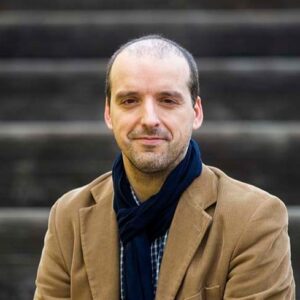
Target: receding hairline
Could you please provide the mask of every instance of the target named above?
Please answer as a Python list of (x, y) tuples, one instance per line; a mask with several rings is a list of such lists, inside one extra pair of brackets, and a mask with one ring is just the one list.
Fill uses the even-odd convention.
[(139, 42), (135, 43), (137, 44), (139, 43), (140, 45), (133, 44), (125, 48), (116, 55), (110, 69), (110, 80), (113, 73), (114, 67), (118, 64), (120, 60), (124, 60), (126, 62), (127, 57), (133, 57), (137, 61), (145, 59), (162, 60), (178, 59), (185, 66), (189, 77), (190, 71), (189, 65), (186, 59), (182, 53), (176, 48), (172, 48), (173, 52), (168, 49), (156, 48), (149, 48), (145, 42), (148, 41), (142, 41), (143, 45)]
[(112, 56), (109, 61), (107, 66), (106, 79), (106, 85), (105, 90), (107, 99), (110, 100), (111, 92), (111, 71), (115, 62), (119, 55), (125, 52), (132, 54), (138, 57), (147, 56), (151, 56), (159, 59), (168, 58), (173, 55), (183, 59), (188, 67), (190, 73), (189, 77), (188, 87), (189, 87), (193, 103), (199, 94), (198, 71), (196, 63), (192, 54), (186, 49), (177, 43), (160, 35), (148, 35), (130, 41), (120, 47)]
[(116, 53), (115, 57), (113, 58), (113, 62), (110, 69), (109, 76), (109, 80), (111, 80), (111, 74), (114, 66), (119, 57), (127, 54), (134, 57), (139, 58), (143, 58), (148, 57), (156, 59), (168, 59), (172, 57), (178, 57), (182, 59), (185, 63), (190, 74), (190, 70), (188, 62), (178, 47), (174, 46), (171, 42), (161, 39), (153, 37), (155, 38), (148, 38), (150, 39), (139, 40), (130, 44), (122, 49)]
[[(140, 52), (141, 48), (131, 50), (133, 49), (124, 49), (115, 59), (110, 72), (110, 85), (111, 91), (113, 87), (114, 76), (119, 73), (120, 69), (119, 70), (120, 65), (122, 69), (126, 70), (130, 61), (136, 66), (140, 66), (141, 65), (152, 68), (156, 68), (156, 66), (162, 64), (166, 64), (171, 66), (175, 66), (182, 79), (184, 75), (186, 87), (189, 89), (188, 85), (190, 80), (190, 69), (188, 64), (184, 56), (180, 56), (174, 53), (168, 53), (168, 55), (161, 55), (158, 53), (148, 53), (150, 52), (142, 53)], [(166, 89), (165, 93), (166, 92), (171, 92)]]
[(115, 58), (119, 55), (124, 52), (138, 56), (138, 57), (143, 56), (152, 56), (156, 58), (164, 58), (170, 56), (170, 54), (173, 54), (180, 57), (184, 58), (184, 56), (181, 50), (170, 42), (160, 38), (151, 37), (151, 38), (146, 39), (138, 40), (128, 45), (122, 49), (121, 50)]

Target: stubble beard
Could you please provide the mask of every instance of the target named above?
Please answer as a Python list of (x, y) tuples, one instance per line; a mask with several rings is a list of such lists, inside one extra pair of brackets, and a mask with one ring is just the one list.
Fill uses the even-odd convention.
[(188, 145), (181, 147), (178, 145), (173, 146), (169, 145), (165, 150), (161, 152), (149, 151), (145, 151), (143, 152), (135, 150), (133, 146), (129, 147), (128, 151), (124, 154), (126, 157), (134, 167), (136, 169), (140, 172), (146, 174), (152, 175), (158, 173), (162, 173), (169, 172), (176, 167), (179, 162), (183, 159), (186, 153)]

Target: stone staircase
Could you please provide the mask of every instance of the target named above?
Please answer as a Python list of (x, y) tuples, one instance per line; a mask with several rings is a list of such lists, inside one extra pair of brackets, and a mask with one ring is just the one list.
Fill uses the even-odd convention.
[(111, 168), (112, 161), (118, 151), (111, 135), (103, 123), (104, 87), (105, 67), (108, 58), (119, 45), (132, 38), (151, 33), (160, 33), (179, 42), (196, 56), (199, 69), (201, 94), (205, 116), (205, 125), (193, 136), (201, 145), (205, 163), (217, 166), (233, 177), (259, 186), (279, 196), (289, 206), (291, 239), (295, 278), (300, 284), (300, 210), (299, 206), (300, 126), (298, 114), (300, 107), (300, 3), (295, 0), (266, 2), (249, 0), (239, 1), (228, 0), (216, 1), (181, 0), (157, 1), (118, 0), (112, 1), (80, 0), (40, 1), (1, 0), (0, 7), (0, 196), (0, 300), (20, 299), (25, 300), (32, 299), (36, 270), (40, 255), (47, 223), (49, 208), (60, 195), (73, 188), (84, 184)]

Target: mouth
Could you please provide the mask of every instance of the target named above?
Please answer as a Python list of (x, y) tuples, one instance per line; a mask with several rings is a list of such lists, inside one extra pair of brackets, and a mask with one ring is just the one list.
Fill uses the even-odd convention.
[(151, 145), (155, 146), (160, 144), (166, 141), (166, 138), (157, 136), (142, 136), (132, 139), (139, 142), (145, 145)]

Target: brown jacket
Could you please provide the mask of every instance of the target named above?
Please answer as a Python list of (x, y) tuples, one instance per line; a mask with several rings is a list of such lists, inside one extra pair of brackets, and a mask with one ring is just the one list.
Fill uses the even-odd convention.
[[(204, 166), (202, 173), (182, 195), (171, 225), (160, 271), (156, 300), (241, 299), (245, 300), (278, 299), (295, 299), (295, 289), (290, 258), (290, 245), (287, 229), (288, 218), (286, 209), (283, 203), (275, 197), (259, 189), (232, 179), (216, 168)], [(35, 300), (56, 300), (61, 299), (84, 300), (119, 300), (119, 240), (116, 219), (112, 204), (113, 194), (111, 174), (107, 173), (86, 186), (69, 192), (56, 202), (50, 213), (48, 230), (45, 239), (45, 243), (37, 275)]]

